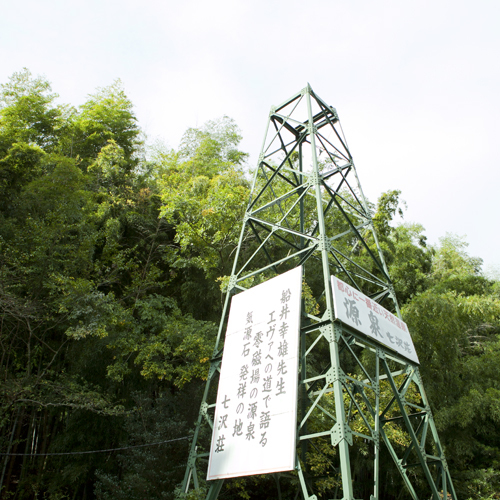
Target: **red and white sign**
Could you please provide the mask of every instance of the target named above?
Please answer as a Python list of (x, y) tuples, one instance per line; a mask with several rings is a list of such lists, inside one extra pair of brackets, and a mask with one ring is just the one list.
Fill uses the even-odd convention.
[(331, 278), (334, 301), (335, 316), (344, 323), (352, 327), (381, 344), (388, 347), (399, 354), (419, 365), (418, 357), (406, 324), (379, 304), (357, 290), (336, 277), (332, 276)]
[(293, 470), (295, 466), (299, 334), (302, 279), (302, 269), (299, 267), (232, 297), (221, 367), (207, 477), (209, 480)]

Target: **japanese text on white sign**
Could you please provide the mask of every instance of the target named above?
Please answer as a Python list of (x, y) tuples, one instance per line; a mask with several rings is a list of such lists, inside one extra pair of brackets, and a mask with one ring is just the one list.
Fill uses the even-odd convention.
[(331, 279), (334, 301), (335, 315), (341, 321), (414, 362), (419, 363), (415, 348), (406, 324), (400, 319), (359, 291), (332, 275)]
[(287, 272), (237, 295), (232, 298), (220, 375), (207, 478), (208, 480), (292, 470), (295, 464), (298, 359), (302, 271), (300, 267)]

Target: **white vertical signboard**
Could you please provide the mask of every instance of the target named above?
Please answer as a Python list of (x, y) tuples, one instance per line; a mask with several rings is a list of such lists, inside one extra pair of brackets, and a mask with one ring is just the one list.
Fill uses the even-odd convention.
[(299, 267), (232, 297), (221, 367), (207, 477), (208, 480), (292, 470), (295, 464), (298, 363), (302, 269)]
[(332, 275), (331, 279), (334, 301), (335, 314), (338, 319), (369, 337), (397, 352), (415, 363), (419, 363), (415, 348), (406, 324), (400, 319), (359, 291)]

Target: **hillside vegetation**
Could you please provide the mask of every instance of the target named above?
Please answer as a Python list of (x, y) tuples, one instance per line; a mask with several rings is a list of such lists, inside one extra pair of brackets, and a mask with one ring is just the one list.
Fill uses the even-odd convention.
[[(226, 117), (186, 131), (178, 149), (146, 147), (131, 104), (119, 82), (97, 91), (79, 108), (60, 105), (48, 82), (23, 69), (0, 87), (0, 452), (0, 483), (2, 499), (172, 499), (184, 473), (188, 450), (189, 438), (198, 411), (222, 306), (221, 284), (229, 273), (250, 188), (245, 155), (238, 147), (241, 138), (236, 123)], [(459, 498), (500, 498), (500, 284), (483, 276), (480, 259), (469, 257), (464, 239), (448, 234), (437, 247), (427, 246), (423, 228), (416, 224), (395, 224), (394, 217), (400, 207), (398, 191), (387, 191), (374, 207), (374, 221), (405, 319), (412, 334), (422, 366), (421, 370)], [(266, 478), (229, 482), (223, 491), (226, 499), (262, 497)], [(384, 499), (406, 499), (397, 471), (387, 456), (382, 467)], [(356, 481), (372, 481), (361, 455), (353, 457)], [(322, 467), (322, 449), (309, 451), (310, 464)], [(83, 454), (79, 452), (116, 448), (125, 450)], [(326, 484), (323, 499), (333, 496)]]

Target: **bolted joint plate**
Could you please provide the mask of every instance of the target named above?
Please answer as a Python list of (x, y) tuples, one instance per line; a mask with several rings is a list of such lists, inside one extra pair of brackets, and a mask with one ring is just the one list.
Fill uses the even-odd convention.
[(341, 368), (337, 366), (338, 367), (331, 367), (328, 371), (326, 375), (326, 383), (328, 384), (332, 384), (337, 381), (339, 381), (343, 384), (345, 384), (346, 380), (346, 378), (345, 374)]
[(324, 337), (329, 343), (336, 342), (340, 341), (340, 332), (337, 331), (332, 324), (328, 324), (328, 325), (320, 327), (319, 329), (321, 333)]
[(218, 363), (216, 363), (212, 362), (210, 367), (209, 369), (208, 378), (210, 381), (215, 374), (217, 370)]
[(342, 440), (346, 440), (349, 445), (353, 444), (352, 432), (348, 424), (344, 422), (343, 426), (340, 422), (337, 422), (331, 430), (331, 440), (332, 446), (337, 446)]
[(236, 275), (232, 275), (229, 280), (228, 285), (227, 292), (228, 294), (232, 294), (235, 287), (237, 281), (237, 277)]
[(321, 183), (322, 177), (317, 171), (313, 171), (308, 174), (308, 185), (311, 187), (315, 187), (319, 184)]
[(322, 235), (318, 237), (318, 245), (317, 249), (321, 251), (326, 250), (324, 251), (329, 251), (331, 250), (331, 246), (330, 239), (324, 235)]
[(342, 326), (339, 322), (335, 322), (333, 325), (334, 330), (336, 338), (337, 343), (338, 342), (342, 336), (343, 330), (342, 331)]
[(201, 413), (205, 415), (206, 415), (208, 411), (208, 404), (206, 402), (202, 402), (200, 410), (200, 414)]
[(195, 466), (197, 455), (196, 449), (192, 449), (190, 452), (187, 462), (187, 464), (188, 468), (192, 468)]
[(386, 356), (384, 351), (382, 349), (378, 348), (376, 350), (377, 357), (381, 360), (386, 360)]
[(321, 320), (324, 321), (333, 321), (334, 317), (333, 314), (333, 310), (329, 308), (327, 308), (321, 317)]
[(318, 131), (316, 126), (314, 124), (308, 123), (307, 128), (309, 135), (317, 134)]

